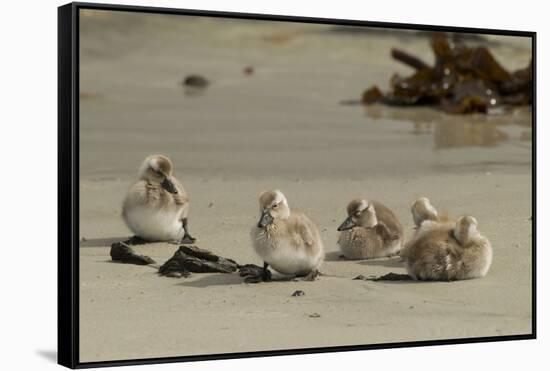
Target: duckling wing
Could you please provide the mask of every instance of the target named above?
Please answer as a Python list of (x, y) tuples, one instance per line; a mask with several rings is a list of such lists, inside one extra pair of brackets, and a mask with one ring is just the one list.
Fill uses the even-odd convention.
[(161, 186), (146, 182), (145, 186), (145, 200), (148, 201), (155, 201), (160, 200), (162, 192)]
[(399, 235), (395, 232), (393, 232), (387, 227), (385, 223), (381, 222), (380, 222), (373, 227), (377, 234), (382, 237), (383, 240), (386, 241), (398, 240), (399, 239)]
[(187, 194), (183, 186), (179, 180), (173, 177), (171, 179), (172, 182), (175, 186), (178, 192), (177, 194), (172, 194), (172, 197), (176, 205), (184, 205), (188, 203), (189, 199)]
[(302, 243), (307, 247), (310, 248), (314, 245), (315, 241), (313, 234), (307, 226), (307, 225), (301, 223), (297, 225), (297, 231)]
[(388, 230), (389, 230), (394, 234), (396, 234), (400, 239), (403, 235), (403, 227), (399, 220), (393, 212), (389, 208), (377, 201), (373, 201), (373, 203), (379, 223), (384, 223)]
[(146, 181), (138, 181), (130, 188), (127, 194), (125, 201), (126, 204), (138, 205), (142, 205), (159, 200), (161, 196), (161, 192), (160, 188)]
[(178, 194), (172, 194), (163, 189), (161, 185), (145, 181), (138, 181), (129, 190), (124, 203), (124, 208), (140, 205), (151, 207), (155, 207), (159, 205), (185, 205), (188, 201), (187, 195), (184, 191), (180, 193), (178, 189)]
[(318, 242), (320, 240), (319, 233), (315, 224), (303, 213), (294, 211), (293, 216), (294, 222), (292, 223), (294, 231), (295, 236), (300, 243), (298, 244), (308, 249), (315, 249), (319, 245)]

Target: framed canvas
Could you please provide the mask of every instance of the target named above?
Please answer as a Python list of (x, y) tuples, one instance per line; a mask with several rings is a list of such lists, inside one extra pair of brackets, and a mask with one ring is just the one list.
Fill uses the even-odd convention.
[(528, 31), (483, 29), (83, 3), (72, 3), (59, 7), (58, 114), (59, 118), (58, 239), (58, 356), (60, 365), (76, 368), (527, 339), (536, 338), (536, 149), (536, 33)]

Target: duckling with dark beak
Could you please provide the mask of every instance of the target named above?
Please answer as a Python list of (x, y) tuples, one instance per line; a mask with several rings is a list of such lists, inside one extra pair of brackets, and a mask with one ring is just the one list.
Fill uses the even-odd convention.
[(368, 259), (396, 255), (400, 250), (403, 243), (403, 227), (393, 212), (381, 203), (364, 199), (355, 199), (350, 202), (347, 207), (348, 216), (338, 228), (341, 233), (338, 240), (338, 244), (344, 256), (349, 259)]
[(152, 155), (145, 159), (139, 171), (139, 179), (129, 190), (123, 204), (123, 217), (128, 227), (139, 237), (148, 241), (180, 241), (184, 243), (193, 243), (197, 240), (190, 235), (188, 227), (189, 199), (182, 185), (173, 175), (173, 164), (168, 157), (160, 155)]
[(317, 226), (303, 213), (294, 209), (290, 209), (286, 198), (280, 190), (262, 192), (259, 198), (260, 218), (251, 230), (252, 247), (264, 262), (262, 276), (258, 279), (257, 275), (251, 274), (246, 281), (255, 282), (271, 277), (268, 270), (269, 266), (283, 275), (291, 277), (299, 277), (306, 280), (312, 280), (317, 277), (319, 268), (323, 261), (324, 255), (324, 247)]

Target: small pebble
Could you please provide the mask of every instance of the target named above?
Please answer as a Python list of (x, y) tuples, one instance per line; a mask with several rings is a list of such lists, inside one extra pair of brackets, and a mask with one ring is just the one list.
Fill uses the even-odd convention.
[(247, 66), (243, 69), (243, 73), (246, 75), (252, 75), (254, 72), (254, 68), (251, 66)]
[(296, 297), (300, 296), (304, 296), (305, 294), (305, 292), (301, 290), (295, 290), (297, 291), (293, 292), (291, 296)]
[(313, 313), (308, 315), (310, 316), (308, 317), (313, 318), (318, 318), (322, 316), (318, 313)]
[(208, 205), (208, 209), (209, 208), (213, 207), (214, 203), (212, 202), (211, 201)]
[(183, 81), (182, 80), (183, 85), (197, 87), (204, 87), (208, 86), (209, 82), (206, 78), (200, 75), (187, 75), (189, 76), (185, 77)]

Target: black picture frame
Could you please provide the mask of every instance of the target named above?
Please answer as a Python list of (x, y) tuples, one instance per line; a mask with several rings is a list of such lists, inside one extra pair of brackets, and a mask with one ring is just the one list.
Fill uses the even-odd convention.
[[(472, 343), (536, 339), (537, 327), (537, 313), (536, 278), (537, 272), (536, 249), (536, 185), (537, 181), (536, 166), (536, 32), (475, 28), (452, 27), (435, 25), (392, 23), (337, 19), (313, 18), (306, 17), (196, 10), (73, 2), (58, 8), (58, 363), (69, 368), (84, 368), (195, 361), (332, 352)], [(325, 24), (433, 31), (518, 36), (531, 38), (532, 42), (533, 93), (532, 114), (533, 133), (532, 152), (532, 235), (533, 241), (532, 258), (532, 333), (528, 334), (439, 340), (432, 340), (376, 344), (232, 353), (141, 359), (116, 360), (81, 363), (79, 357), (79, 206), (79, 11), (84, 9), (198, 16)]]

